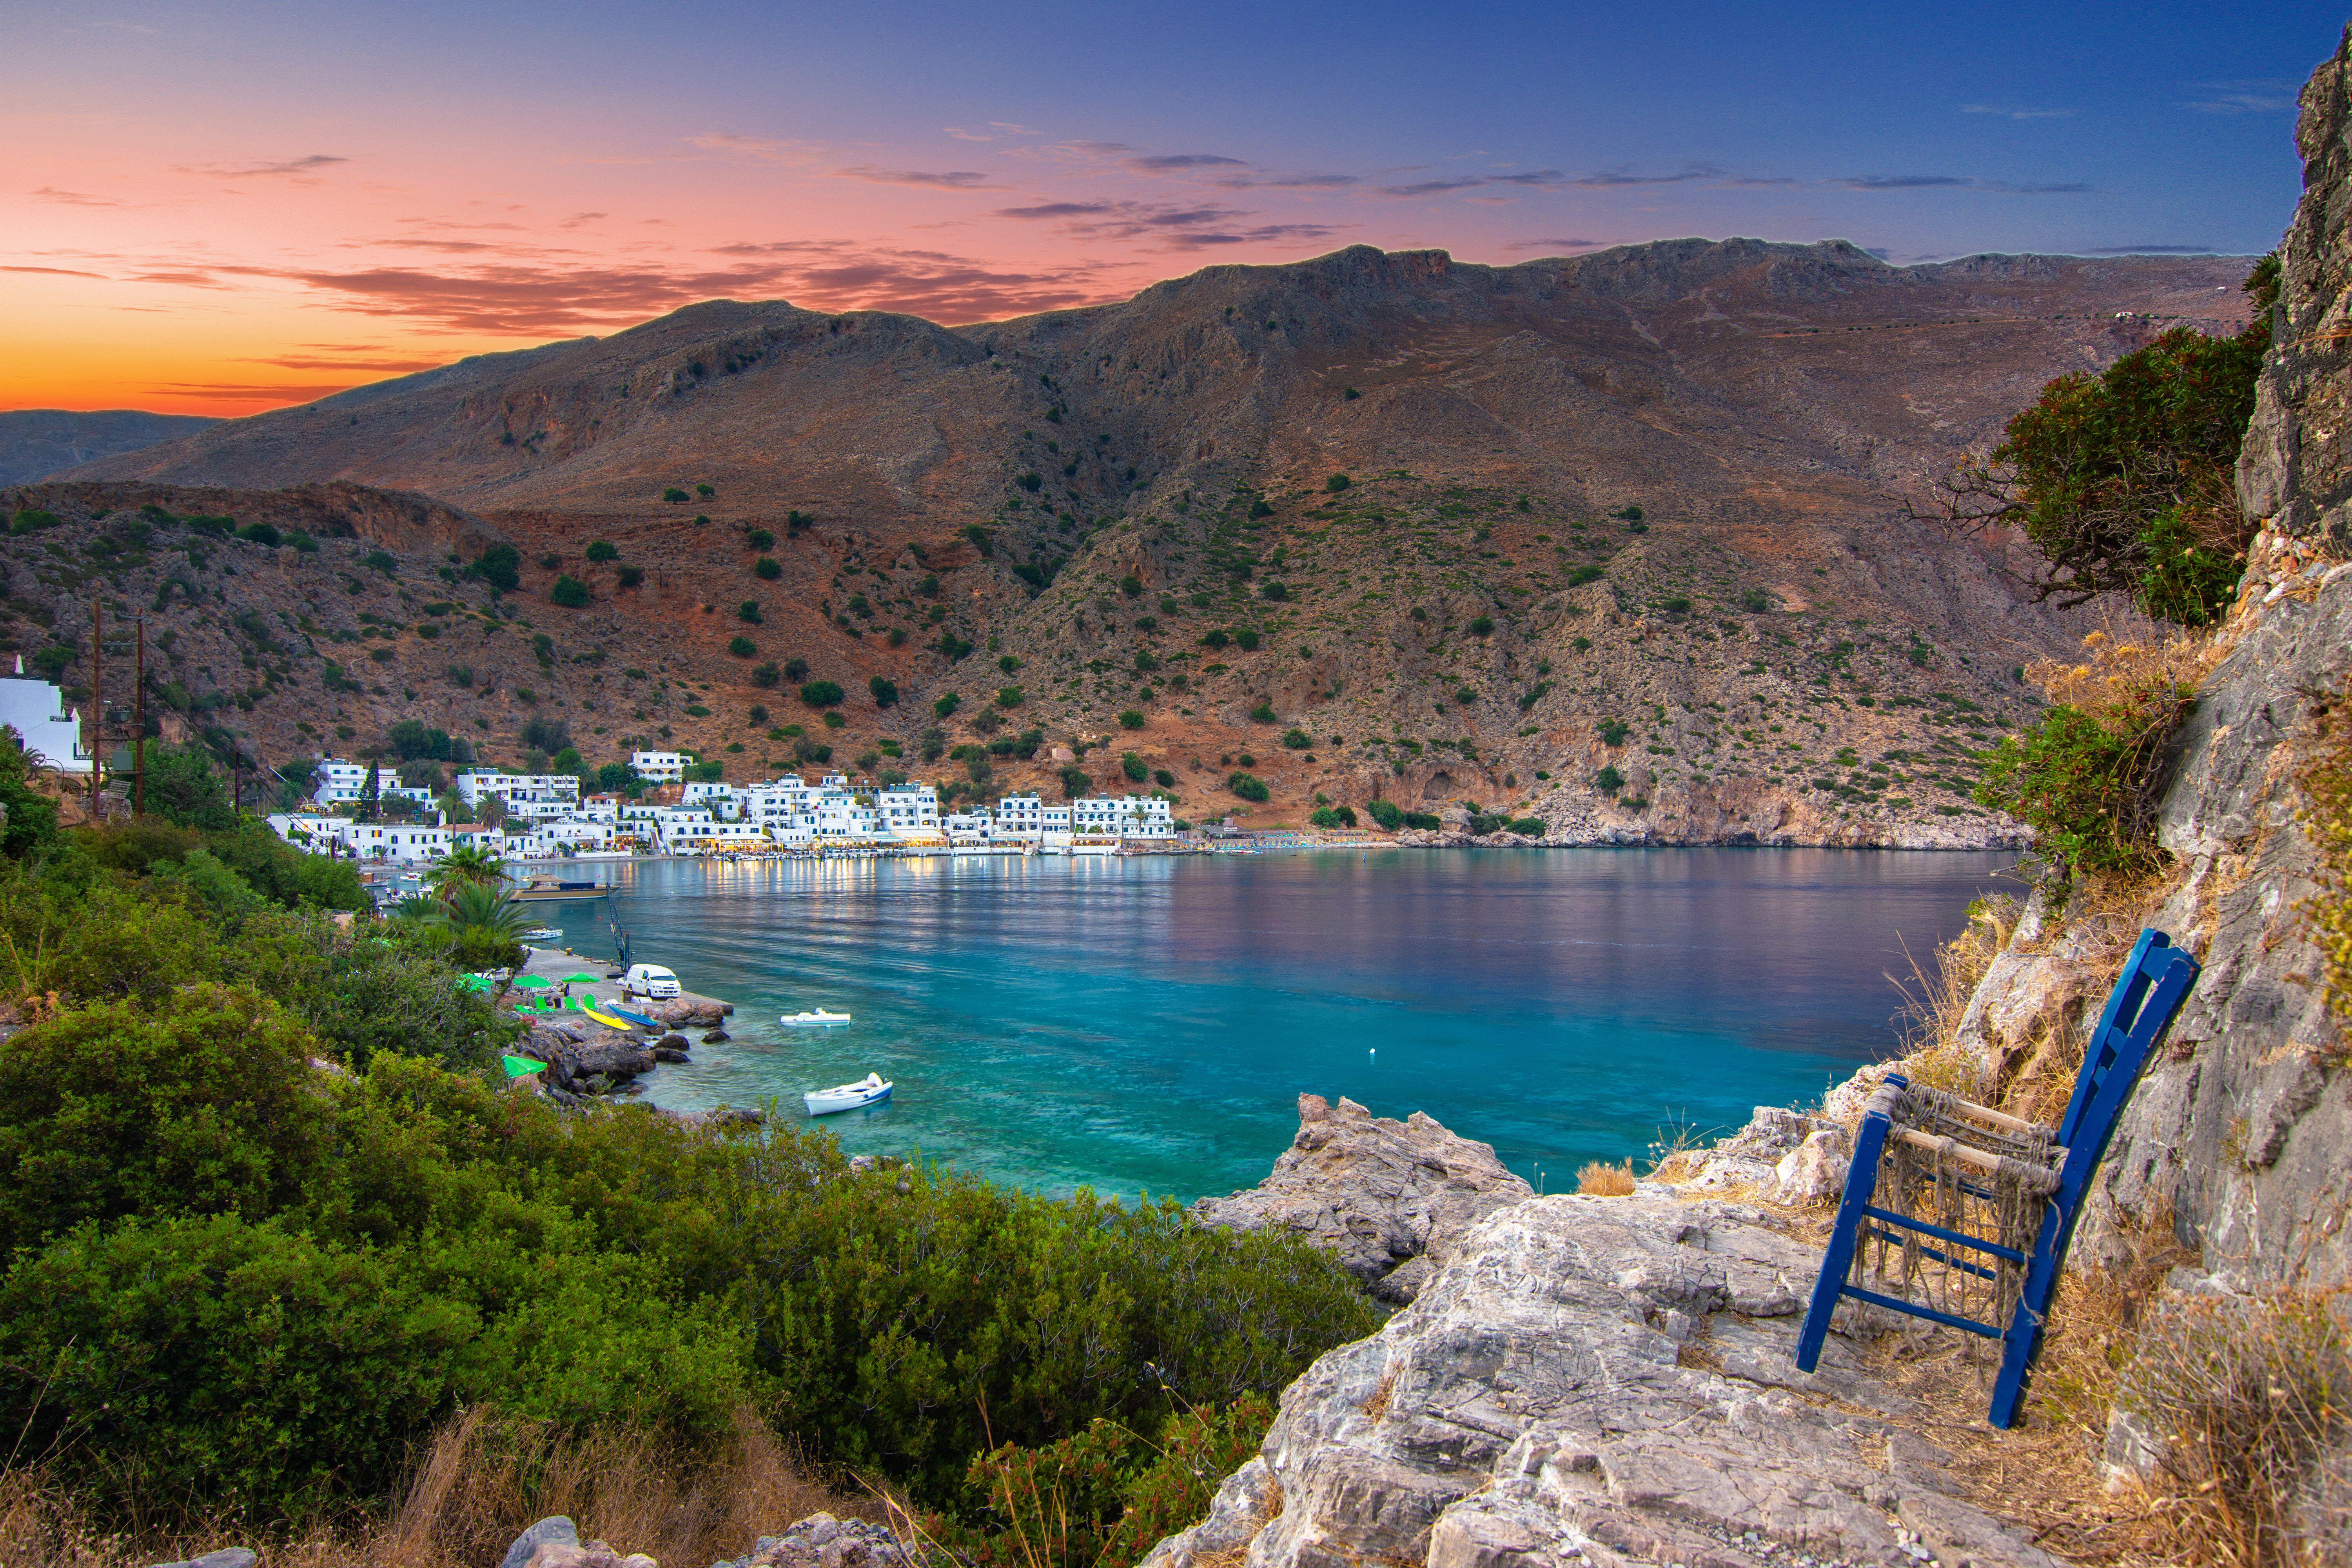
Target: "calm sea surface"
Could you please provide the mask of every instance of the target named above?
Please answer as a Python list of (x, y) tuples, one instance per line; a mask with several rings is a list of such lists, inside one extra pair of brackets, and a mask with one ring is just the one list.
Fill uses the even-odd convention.
[[(1798, 1101), (1895, 1045), (1901, 997), (1891, 982), (1959, 928), (1969, 899), (1998, 882), (2013, 856), (1911, 852), (1685, 850), (1455, 850), (1104, 859), (928, 859), (616, 866), (610, 917), (576, 904), (552, 913), (582, 952), (610, 952), (610, 919), (627, 926), (637, 961), (671, 964), (688, 988), (736, 1003), (735, 1037), (648, 1079), (651, 1102), (686, 1110), (778, 1097), (797, 1119), (799, 1092), (879, 1071), (898, 1084), (892, 1105), (825, 1119), (851, 1152), (915, 1152), (1034, 1189), (1197, 1196), (1254, 1184), (1295, 1132), (1297, 1094), (1349, 1095), (1384, 1116), (1424, 1110), (1558, 1191), (1583, 1160), (1640, 1154), (1663, 1125), (1736, 1128), (1756, 1104)], [(845, 1029), (785, 1030), (776, 1015), (818, 1005), (856, 1015)]]

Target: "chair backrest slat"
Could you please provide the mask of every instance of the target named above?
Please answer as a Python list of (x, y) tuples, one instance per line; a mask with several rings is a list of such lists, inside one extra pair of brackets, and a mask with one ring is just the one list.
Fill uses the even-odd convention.
[(2071, 1233), (2076, 1201), (2095, 1173), (2145, 1064), (2159, 1046), (2200, 969), (2187, 952), (2170, 950), (2150, 953), (2148, 973), (2142, 977), (2143, 996), (2128, 1032), (2110, 1031), (2114, 1057), (2083, 1106), (2064, 1143), (2068, 1152), (2062, 1167), (2057, 1202)]
[[(2074, 1147), (2084, 1114), (2106, 1077), (2116, 1068), (2120, 1052), (2136, 1020), (2144, 1010), (2144, 1002), (2153, 974), (2164, 964), (2171, 939), (2162, 931), (2151, 929), (2143, 931), (2132, 949), (2098, 1021), (2087, 1037), (2085, 1054), (2067, 1110), (2057, 1129), (2056, 1142), (2063, 1147)], [(2136, 1077), (2138, 1064), (2135, 1061), (2130, 1071)]]

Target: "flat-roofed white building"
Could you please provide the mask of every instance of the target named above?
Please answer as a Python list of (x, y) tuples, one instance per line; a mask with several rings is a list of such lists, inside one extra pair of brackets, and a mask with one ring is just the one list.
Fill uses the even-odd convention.
[(1129, 795), (1121, 797), (1082, 797), (1071, 802), (1071, 830), (1079, 836), (1130, 838), (1167, 838), (1175, 836), (1170, 804), (1162, 797)]
[(994, 833), (994, 821), (985, 807), (976, 807), (970, 810), (947, 814), (940, 819), (940, 829), (951, 846), (990, 844)]
[(18, 655), (13, 678), (0, 679), (0, 721), (14, 729), (28, 752), (37, 753), (50, 768), (61, 773), (84, 774), (92, 772), (93, 761), (81, 743), (78, 710), (66, 708), (60, 688), (38, 678), (25, 675), (22, 655)]
[(930, 784), (907, 783), (887, 787), (877, 794), (874, 804), (882, 830), (899, 839), (936, 839), (941, 833), (936, 789)]
[(321, 805), (352, 804), (363, 800), (371, 764), (331, 757), (320, 760), (317, 766), (312, 799)]
[(338, 837), (349, 853), (362, 859), (412, 862), (431, 862), (446, 857), (453, 844), (450, 829), (436, 826), (382, 823), (363, 823), (338, 818)]
[(1001, 797), (996, 815), (994, 840), (1034, 843), (1045, 848), (1067, 848), (1074, 825), (1072, 805), (1045, 804), (1035, 793)]
[(662, 782), (675, 782), (682, 780), (685, 768), (695, 762), (693, 754), (677, 752), (637, 751), (632, 752), (629, 766), (642, 778)]

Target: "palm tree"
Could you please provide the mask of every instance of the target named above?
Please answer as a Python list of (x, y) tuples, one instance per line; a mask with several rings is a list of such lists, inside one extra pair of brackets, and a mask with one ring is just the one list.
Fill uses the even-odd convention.
[(532, 923), (530, 913), (498, 888), (469, 883), (456, 885), (444, 902), (442, 920), (454, 937), (454, 952), (461, 966), (516, 967), (524, 958), (520, 934)]
[(498, 888), (474, 883), (459, 884), (445, 898), (447, 922), (462, 936), (478, 930), (502, 940), (516, 941), (533, 922), (530, 912)]
[(505, 880), (504, 858), (496, 851), (486, 847), (469, 845), (455, 848), (435, 863), (429, 879), (436, 895), (445, 901), (454, 901), (457, 892), (468, 886), (497, 889)]

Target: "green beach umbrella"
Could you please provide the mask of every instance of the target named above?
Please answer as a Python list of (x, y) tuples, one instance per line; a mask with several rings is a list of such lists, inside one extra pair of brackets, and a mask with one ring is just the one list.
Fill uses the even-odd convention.
[(588, 983), (595, 983), (602, 980), (604, 976), (587, 973), (578, 973), (563, 977), (565, 984)]
[(530, 989), (543, 989), (548, 987), (551, 983), (543, 977), (534, 974), (523, 974), (514, 979), (513, 984), (517, 987)]
[(506, 1075), (509, 1079), (518, 1079), (544, 1070), (547, 1064), (531, 1058), (504, 1054), (502, 1060)]

